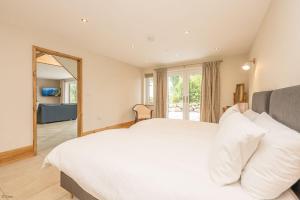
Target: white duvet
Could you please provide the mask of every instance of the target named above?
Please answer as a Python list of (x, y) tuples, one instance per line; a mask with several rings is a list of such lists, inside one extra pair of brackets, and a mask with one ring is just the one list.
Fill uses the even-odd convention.
[[(122, 129), (110, 130), (79, 138), (68, 141), (58, 146), (49, 153), (45, 160), (45, 164), (52, 164), (72, 178), (86, 191), (97, 198), (103, 200), (218, 200), (223, 199), (234, 200), (254, 200), (246, 192), (241, 189), (239, 182), (233, 185), (222, 187), (215, 184), (211, 181), (208, 172), (207, 161), (211, 143), (219, 125), (213, 124), (178, 120), (154, 119), (141, 122), (128, 129)], [(291, 190), (287, 190), (278, 200), (295, 200), (297, 198)]]

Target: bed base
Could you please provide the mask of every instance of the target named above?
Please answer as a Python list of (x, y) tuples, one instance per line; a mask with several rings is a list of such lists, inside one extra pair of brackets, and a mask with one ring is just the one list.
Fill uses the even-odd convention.
[(74, 196), (80, 200), (99, 200), (87, 192), (78, 185), (74, 180), (64, 173), (62, 172), (60, 172), (60, 183), (61, 187), (70, 192), (72, 196)]

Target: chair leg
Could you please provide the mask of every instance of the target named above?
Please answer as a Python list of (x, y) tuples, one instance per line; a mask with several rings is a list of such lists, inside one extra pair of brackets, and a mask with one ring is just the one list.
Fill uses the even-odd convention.
[(74, 196), (71, 192), (70, 195), (70, 199), (74, 199)]

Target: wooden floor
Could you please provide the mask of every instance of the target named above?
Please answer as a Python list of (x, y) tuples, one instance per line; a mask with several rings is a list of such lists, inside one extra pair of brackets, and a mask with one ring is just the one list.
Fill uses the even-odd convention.
[(37, 144), (38, 152), (55, 147), (59, 144), (63, 143), (63, 142), (77, 137), (77, 123), (76, 119), (71, 121), (58, 122), (46, 124), (38, 124), (37, 127)]
[(53, 167), (40, 168), (42, 167), (43, 160), (49, 151), (50, 150), (46, 150), (41, 152), (36, 156), (23, 160), (0, 166), (0, 200), (64, 200), (71, 199), (70, 194), (60, 187), (59, 182), (59, 171)]
[(59, 171), (55, 168), (50, 166), (42, 169), (43, 160), (52, 148), (69, 139), (76, 137), (76, 121), (67, 121), (69, 122), (64, 122), (41, 125), (38, 126), (38, 155), (24, 160), (16, 161), (6, 164), (0, 165), (0, 200), (64, 200), (71, 199), (71, 195), (60, 187)]

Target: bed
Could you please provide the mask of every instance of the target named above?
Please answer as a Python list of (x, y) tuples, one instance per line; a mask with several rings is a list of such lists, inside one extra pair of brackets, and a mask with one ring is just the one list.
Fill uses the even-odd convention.
[[(153, 119), (140, 122), (128, 129), (122, 129), (110, 130), (80, 138), (73, 139), (62, 144), (53, 149), (45, 159), (45, 163), (53, 165), (61, 171), (61, 186), (81, 200), (174, 200), (225, 199), (254, 200), (241, 188), (239, 183), (227, 186), (218, 186), (211, 181), (208, 172), (207, 165), (208, 153), (212, 142), (218, 128), (217, 124), (204, 123), (181, 120)], [(253, 110), (259, 112), (267, 112), (277, 120), (298, 131), (300, 130), (300, 86), (277, 90), (257, 93), (253, 97)], [(300, 190), (297, 184), (282, 195), (277, 200), (293, 200), (298, 199)]]

